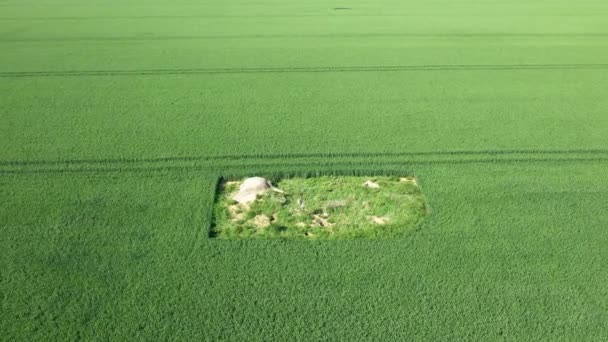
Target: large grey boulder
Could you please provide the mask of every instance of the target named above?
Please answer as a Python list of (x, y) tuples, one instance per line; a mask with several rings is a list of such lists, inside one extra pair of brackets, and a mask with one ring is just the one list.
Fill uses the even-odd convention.
[(231, 197), (236, 201), (241, 204), (247, 204), (252, 202), (256, 200), (258, 195), (261, 195), (270, 190), (279, 192), (283, 192), (282, 191), (272, 186), (271, 182), (261, 177), (252, 177), (244, 180), (241, 184), (238, 192)]

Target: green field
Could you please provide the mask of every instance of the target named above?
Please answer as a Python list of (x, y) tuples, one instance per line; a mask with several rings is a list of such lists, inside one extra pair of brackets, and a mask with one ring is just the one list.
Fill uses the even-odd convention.
[[(0, 337), (7, 341), (110, 340), (311, 341), (608, 340), (608, 3), (600, 1), (393, 1), (268, 1), (0, 0)], [(260, 239), (224, 240), (209, 237), (216, 189), (219, 178), (334, 175), (415, 175), (431, 210), (417, 231), (402, 238), (311, 241)]]

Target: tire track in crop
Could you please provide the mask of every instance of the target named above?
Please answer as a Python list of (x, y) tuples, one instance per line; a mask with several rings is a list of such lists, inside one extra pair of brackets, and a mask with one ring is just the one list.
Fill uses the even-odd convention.
[[(35, 16), (9, 17), (0, 17), (0, 21), (85, 21), (108, 20), (137, 20), (160, 19), (231, 19), (235, 18), (240, 19), (277, 18), (277, 19), (286, 18), (349, 18), (370, 17), (374, 18), (395, 17), (427, 17), (431, 18), (452, 16), (449, 14), (420, 14), (412, 13), (390, 14), (363, 14), (354, 12), (350, 12), (346, 14), (342, 11), (348, 8), (328, 8), (328, 13), (310, 14), (257, 14), (241, 15), (219, 14), (215, 15), (203, 14), (181, 15), (142, 15), (122, 16), (118, 15), (104, 16)], [(543, 14), (544, 17), (579, 17), (582, 15), (570, 14), (555, 14)], [(603, 17), (607, 15), (606, 13), (585, 13), (583, 17)], [(338, 15), (337, 12), (343, 12)], [(500, 15), (505, 17), (505, 14)]]
[(253, 160), (273, 159), (334, 158), (364, 158), (440, 156), (460, 156), (475, 155), (482, 156), (487, 155), (491, 156), (510, 155), (555, 155), (562, 154), (566, 155), (579, 154), (608, 154), (608, 149), (570, 149), (566, 150), (520, 149), (513, 149), (509, 150), (459, 150), (404, 152), (351, 152), (283, 153), (260, 153), (193, 156), (171, 156), (151, 158), (116, 158), (49, 160), (16, 160), (0, 161), (0, 166), (42, 166), (65, 165), (98, 164), (126, 164), (149, 163), (215, 161), (225, 161), (232, 160), (236, 161), (244, 159)]
[(488, 64), (486, 65), (418, 65), (384, 66), (331, 66), (309, 67), (275, 67), (253, 68), (211, 68), (189, 69), (153, 69), (131, 70), (77, 70), (55, 71), (32, 71), (10, 72), (0, 72), (0, 77), (9, 78), (34, 77), (81, 77), (104, 76), (131, 76), (164, 75), (231, 74), (287, 73), (327, 73), (350, 72), (396, 72), (419, 71), (492, 71), (515, 70), (571, 70), (594, 69), (608, 69), (608, 64)]
[(577, 38), (594, 37), (608, 37), (608, 33), (603, 32), (591, 33), (561, 33), (557, 32), (539, 33), (510, 33), (506, 32), (486, 33), (439, 33), (435, 34), (423, 33), (313, 33), (291, 34), (230, 34), (208, 35), (173, 35), (169, 36), (153, 35), (127, 36), (101, 36), (50, 37), (8, 38), (0, 39), (0, 43), (42, 43), (75, 42), (140, 41), (160, 41), (183, 40), (217, 40), (240, 39), (290, 39), (313, 38), (380, 38), (384, 37), (423, 38), (530, 38), (554, 37), (558, 38), (563, 37)]
[(276, 162), (251, 164), (243, 163), (224, 165), (220, 164), (214, 165), (168, 166), (138, 167), (74, 168), (21, 169), (13, 170), (8, 169), (0, 170), (0, 175), (61, 174), (98, 173), (126, 173), (130, 172), (141, 173), (166, 172), (198, 172), (207, 171), (218, 172), (225, 175), (235, 174), (234, 170), (248, 171), (255, 168), (269, 170), (302, 167), (307, 167), (310, 173), (321, 167), (332, 167), (346, 170), (359, 171), (366, 167), (371, 170), (375, 167), (380, 167), (384, 169), (376, 169), (375, 173), (382, 172), (387, 166), (401, 168), (408, 166), (425, 165), (455, 165), (478, 164), (506, 164), (529, 163), (579, 163), (608, 162), (608, 157), (578, 158), (521, 158), (463, 159), (384, 161), (372, 161), (365, 163), (358, 161), (339, 161), (327, 160), (281, 163)]
[[(251, 15), (206, 15), (202, 14), (184, 15), (151, 15), (129, 16), (73, 16), (33, 17), (0, 17), (0, 21), (85, 21), (108, 20), (136, 20), (159, 19), (213, 19), (236, 18), (248, 18), (252, 19), (263, 18), (290, 18), (313, 17), (348, 17), (345, 15), (338, 15), (329, 13), (327, 14), (304, 14), (282, 15), (263, 15), (259, 14)], [(414, 17), (417, 15), (411, 14), (403, 14), (399, 15), (347, 15), (353, 17)]]

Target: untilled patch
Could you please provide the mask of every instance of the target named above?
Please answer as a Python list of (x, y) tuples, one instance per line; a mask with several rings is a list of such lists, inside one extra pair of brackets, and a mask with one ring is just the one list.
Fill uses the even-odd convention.
[(392, 236), (411, 231), (424, 217), (428, 211), (426, 201), (418, 184), (414, 177), (395, 177), (324, 176), (312, 178), (285, 178), (274, 183), (261, 177), (256, 177), (222, 182), (215, 207), (215, 220), (211, 235), (220, 238), (291, 238), (318, 239), (379, 237)]

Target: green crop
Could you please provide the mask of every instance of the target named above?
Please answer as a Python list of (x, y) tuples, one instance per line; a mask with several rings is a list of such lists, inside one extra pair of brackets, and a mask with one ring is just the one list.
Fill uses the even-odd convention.
[[(361, 1), (330, 3), (323, 1), (136, 1), (2, 0), (0, 8), (0, 336), (7, 341), (119, 340), (308, 341), (608, 340), (608, 153), (607, 3), (600, 1)], [(213, 218), (220, 180), (259, 176), (275, 179), (370, 176), (414, 175), (432, 212), (406, 234), (385, 239), (214, 239)]]

